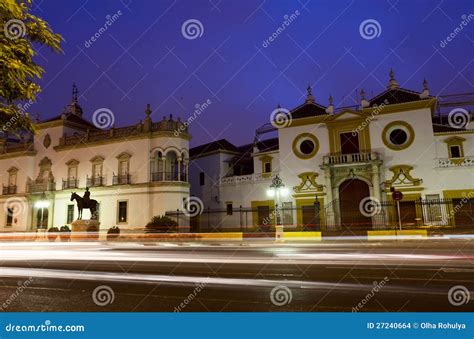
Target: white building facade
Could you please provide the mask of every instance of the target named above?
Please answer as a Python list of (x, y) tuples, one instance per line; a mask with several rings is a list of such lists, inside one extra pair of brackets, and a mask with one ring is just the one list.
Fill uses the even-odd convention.
[[(287, 229), (316, 230), (331, 230), (367, 228), (372, 229), (390, 229), (400, 224), (404, 227), (451, 227), (472, 226), (474, 214), (474, 131), (470, 121), (472, 114), (461, 107), (444, 117), (434, 114), (439, 99), (429, 95), (428, 85), (425, 81), (421, 92), (400, 88), (391, 70), (387, 89), (370, 100), (361, 91), (361, 102), (357, 108), (335, 110), (331, 97), (327, 107), (317, 103), (309, 87), (305, 103), (284, 114), (275, 122), (277, 137), (238, 147), (225, 140), (221, 140), (191, 149), (191, 163), (190, 172), (191, 194), (202, 199), (204, 207), (202, 215), (196, 219), (194, 227), (244, 230), (269, 229), (277, 222), (284, 224)], [(269, 190), (275, 175), (282, 179), (285, 188), (275, 197), (275, 190)], [(392, 196), (392, 190), (403, 192), (399, 217)]]
[[(75, 201), (70, 201), (73, 191), (82, 196), (86, 187), (90, 188), (91, 198), (98, 201), (98, 220), (102, 229), (118, 226), (122, 229), (144, 228), (153, 216), (162, 215), (167, 211), (181, 209), (183, 200), (189, 196), (188, 169), (190, 136), (182, 123), (171, 116), (156, 122), (152, 121), (150, 106), (146, 108), (143, 121), (131, 126), (116, 128), (110, 126), (106, 129), (100, 128), (100, 121), (94, 125), (82, 117), (82, 109), (77, 102), (77, 91), (73, 91), (73, 100), (58, 117), (35, 123), (37, 134), (20, 139), (0, 139), (0, 180), (3, 184), (0, 200), (0, 232), (19, 231), (32, 231), (71, 224), (78, 216)], [(86, 209), (82, 219), (88, 219), (91, 215)]]

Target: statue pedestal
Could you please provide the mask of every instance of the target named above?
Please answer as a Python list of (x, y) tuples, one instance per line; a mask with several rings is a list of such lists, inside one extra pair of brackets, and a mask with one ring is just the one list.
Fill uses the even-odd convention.
[[(98, 239), (99, 237), (99, 230), (100, 222), (96, 220), (76, 220), (71, 223), (71, 230), (72, 228), (71, 236), (72, 240), (91, 239), (91, 240)], [(87, 231), (89, 227), (94, 226), (97, 230), (96, 232), (89, 232)]]

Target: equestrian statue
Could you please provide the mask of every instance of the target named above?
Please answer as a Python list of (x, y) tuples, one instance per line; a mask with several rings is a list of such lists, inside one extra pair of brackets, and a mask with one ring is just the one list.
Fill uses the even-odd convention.
[(96, 200), (92, 199), (90, 199), (90, 192), (88, 187), (86, 187), (86, 190), (83, 197), (72, 191), (70, 201), (76, 200), (78, 212), (78, 220), (82, 220), (82, 213), (83, 209), (89, 209), (91, 214), (91, 220), (96, 220), (97, 218), (97, 206), (98, 204)]

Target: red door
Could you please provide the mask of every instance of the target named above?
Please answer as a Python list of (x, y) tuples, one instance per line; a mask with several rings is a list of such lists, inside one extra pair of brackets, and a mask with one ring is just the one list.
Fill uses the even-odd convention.
[(352, 179), (343, 182), (339, 187), (340, 212), (341, 216), (341, 222), (342, 226), (351, 227), (360, 227), (364, 228), (371, 227), (372, 223), (371, 218), (362, 214), (359, 207), (362, 199), (370, 196), (369, 186), (363, 181), (356, 179)]

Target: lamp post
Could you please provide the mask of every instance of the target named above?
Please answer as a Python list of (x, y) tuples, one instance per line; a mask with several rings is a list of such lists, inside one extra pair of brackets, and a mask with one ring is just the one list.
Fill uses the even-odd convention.
[(281, 213), (280, 214), (281, 209), (280, 205), (281, 203), (280, 198), (288, 196), (289, 192), (288, 188), (285, 187), (281, 178), (277, 174), (272, 180), (270, 187), (267, 191), (267, 196), (275, 199), (275, 219), (276, 217), (275, 226), (275, 231), (276, 241), (283, 241), (283, 223)]
[(40, 199), (35, 203), (36, 208), (40, 209), (41, 213), (40, 214), (40, 228), (43, 228), (44, 216), (44, 209), (48, 207), (49, 206), (49, 202), (47, 200), (45, 193), (43, 193)]

